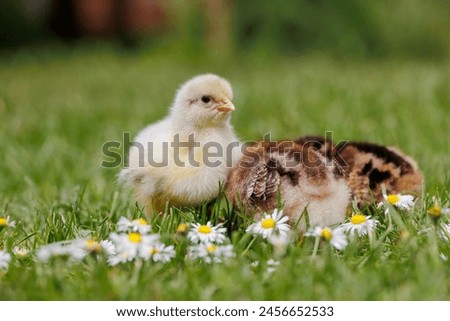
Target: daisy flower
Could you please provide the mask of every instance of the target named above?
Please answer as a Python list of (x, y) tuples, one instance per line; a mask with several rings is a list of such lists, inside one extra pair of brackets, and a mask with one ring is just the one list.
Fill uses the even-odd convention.
[(269, 235), (267, 239), (268, 239), (269, 243), (276, 247), (284, 247), (288, 245), (290, 241), (291, 235), (291, 231), (289, 230), (286, 232), (281, 233), (280, 231), (275, 232)]
[(430, 207), (427, 212), (432, 216), (440, 216), (450, 214), (450, 208), (444, 206), (447, 205), (447, 201), (442, 201), (440, 197), (436, 195), (432, 195), (432, 202), (433, 206)]
[(177, 226), (176, 231), (177, 233), (182, 234), (186, 233), (189, 228), (189, 225), (186, 223), (181, 223)]
[(166, 263), (170, 261), (175, 255), (176, 254), (173, 245), (167, 246), (165, 244), (161, 243), (156, 243), (155, 245), (151, 246), (149, 250), (145, 253), (141, 253), (140, 257), (144, 259), (145, 260), (147, 260), (151, 258), (154, 262), (159, 262)]
[(69, 253), (74, 259), (78, 260), (82, 259), (89, 254), (99, 254), (104, 253), (109, 256), (115, 254), (115, 245), (111, 241), (107, 240), (103, 240), (99, 242), (91, 239), (77, 239), (72, 241), (69, 249)]
[(211, 226), (211, 222), (207, 222), (206, 226), (198, 223), (193, 223), (191, 228), (187, 236), (190, 241), (194, 243), (218, 243), (218, 244), (222, 243), (226, 238), (224, 234), (226, 229), (222, 227), (222, 223), (215, 226)]
[(7, 252), (4, 250), (0, 250), (0, 269), (7, 269), (9, 265), (11, 259), (11, 255)]
[(108, 257), (108, 264), (112, 266), (118, 265), (118, 264), (127, 262), (131, 261), (136, 257), (131, 256), (129, 252), (123, 252)]
[(440, 206), (435, 206), (437, 205), (433, 206), (427, 210), (428, 215), (433, 219), (435, 223), (438, 221), (441, 216), (442, 216), (443, 212)]
[(385, 201), (378, 204), (378, 208), (385, 207), (386, 207), (386, 209), (385, 213), (389, 212), (389, 207), (385, 205), (389, 204), (397, 208), (398, 209), (403, 210), (410, 211), (414, 205), (414, 197), (411, 195), (392, 194), (386, 195), (388, 194), (383, 194), (383, 197)]
[(272, 245), (274, 253), (278, 254), (276, 255), (281, 255), (285, 253), (288, 246), (291, 240), (291, 235), (290, 231), (282, 233), (278, 231), (277, 231), (269, 235), (267, 239), (270, 244)]
[(349, 232), (351, 236), (356, 232), (360, 236), (362, 236), (373, 232), (378, 222), (376, 219), (370, 219), (371, 216), (367, 216), (360, 214), (355, 214), (350, 218), (350, 222), (341, 225), (336, 229), (341, 229), (345, 232)]
[(155, 234), (150, 235), (146, 234), (143, 235), (139, 233), (135, 232), (131, 232), (127, 234), (123, 234), (111, 233), (110, 238), (114, 244), (118, 258), (112, 259), (114, 261), (119, 258), (126, 259), (126, 261), (130, 261), (135, 258), (145, 256), (159, 240), (159, 235)]
[(443, 208), (437, 205), (435, 205), (431, 207), (427, 210), (428, 215), (432, 218), (432, 219), (437, 220), (443, 215), (446, 215), (450, 213), (450, 209), (448, 208)]
[(39, 248), (39, 249), (36, 254), (37, 259), (42, 262), (47, 262), (51, 257), (58, 256), (70, 256), (70, 248), (67, 241), (60, 241), (62, 242), (57, 242), (45, 245)]
[(316, 227), (309, 230), (304, 236), (308, 236), (319, 237), (328, 242), (329, 242), (332, 247), (338, 250), (343, 250), (349, 244), (342, 228), (337, 228), (332, 230), (329, 228)]
[(25, 248), (21, 248), (17, 246), (15, 247), (14, 247), (12, 251), (14, 255), (20, 257), (24, 257), (28, 255), (29, 251), (29, 250)]
[(15, 221), (11, 221), (9, 216), (5, 217), (0, 217), (0, 229), (7, 227), (11, 227), (14, 228), (16, 223)]
[(250, 263), (250, 266), (253, 268), (257, 268), (259, 265), (259, 261), (254, 261)]
[(288, 221), (288, 217), (283, 215), (283, 210), (279, 211), (275, 209), (272, 214), (265, 214), (263, 218), (259, 221), (250, 225), (246, 230), (246, 232), (260, 235), (264, 238), (268, 238), (270, 236), (275, 233), (284, 234), (288, 234), (290, 231), (290, 226), (286, 222)]
[(436, 205), (428, 209), (427, 213), (432, 217), (440, 217), (442, 214), (442, 210), (440, 206), (436, 206)]
[(267, 271), (269, 274), (273, 273), (280, 264), (280, 262), (278, 261), (272, 260), (274, 259), (269, 259), (267, 262)]
[(145, 234), (149, 232), (151, 228), (151, 227), (145, 219), (141, 218), (133, 220), (130, 220), (124, 217), (121, 217), (118, 222), (117, 225), (117, 231), (122, 232), (136, 232), (141, 234)]
[(97, 254), (104, 253), (108, 255), (112, 255), (115, 254), (114, 244), (108, 240), (104, 240), (99, 242), (89, 239), (76, 239), (53, 243), (43, 246), (38, 250), (37, 255), (38, 260), (43, 262), (47, 262), (51, 257), (56, 256), (69, 256), (72, 260), (79, 261), (86, 257), (89, 254)]
[(233, 246), (231, 245), (220, 245), (200, 243), (200, 244), (193, 246), (189, 246), (187, 257), (190, 259), (200, 259), (207, 263), (213, 263), (211, 262), (221, 263), (225, 259), (229, 258), (234, 257)]

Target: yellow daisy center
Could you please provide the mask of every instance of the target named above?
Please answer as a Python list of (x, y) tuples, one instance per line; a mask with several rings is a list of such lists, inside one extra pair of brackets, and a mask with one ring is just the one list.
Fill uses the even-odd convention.
[(321, 233), (321, 237), (327, 241), (329, 241), (332, 237), (332, 231), (331, 233), (330, 229), (326, 228), (324, 229), (323, 229)]
[(391, 194), (387, 196), (387, 200), (391, 205), (395, 205), (399, 200), (399, 196), (395, 194)]
[(356, 214), (351, 217), (351, 223), (355, 225), (356, 225), (366, 222), (366, 216), (365, 216), (361, 214)]
[(265, 229), (269, 229), (274, 228), (276, 223), (274, 219), (272, 218), (266, 218), (268, 219), (264, 219), (261, 224), (261, 227)]
[(441, 215), (441, 207), (437, 206), (435, 206), (431, 207), (428, 211), (428, 214), (433, 217), (440, 217)]
[(132, 232), (133, 233), (129, 233), (128, 236), (129, 241), (133, 242), (134, 243), (140, 243), (142, 238), (140, 233)]
[(215, 251), (217, 247), (215, 246), (217, 245), (212, 244), (208, 246), (207, 249), (208, 252), (211, 253)]
[(211, 233), (212, 230), (211, 227), (210, 227), (206, 225), (202, 225), (198, 228), (198, 232), (203, 234), (207, 234)]
[(101, 246), (99, 243), (93, 240), (87, 240), (86, 242), (86, 246), (87, 250), (94, 252), (101, 252), (102, 247)]
[(86, 243), (87, 246), (92, 246), (99, 243), (95, 242), (97, 241), (91, 240), (87, 240)]
[(148, 223), (145, 219), (141, 218), (135, 220), (132, 222), (134, 222), (140, 225), (145, 226), (143, 225), (148, 225)]
[(186, 223), (183, 223), (179, 224), (176, 230), (179, 233), (184, 233), (187, 229), (188, 225)]
[(7, 226), (7, 219), (5, 218), (0, 218), (0, 226)]
[(153, 248), (150, 250), (150, 254), (152, 255), (160, 253), (160, 252), (157, 248)]

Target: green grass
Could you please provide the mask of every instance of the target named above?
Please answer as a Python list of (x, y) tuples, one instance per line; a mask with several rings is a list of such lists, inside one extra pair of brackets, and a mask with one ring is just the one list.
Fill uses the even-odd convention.
[[(98, 239), (106, 238), (113, 231), (120, 216), (134, 218), (142, 216), (129, 191), (121, 189), (115, 182), (119, 169), (101, 168), (103, 143), (110, 140), (120, 141), (124, 131), (134, 134), (145, 125), (164, 116), (179, 84), (198, 73), (215, 72), (230, 80), (234, 87), (236, 111), (231, 120), (241, 140), (257, 140), (270, 131), (273, 138), (289, 138), (332, 131), (335, 139), (367, 140), (398, 147), (416, 159), (425, 176), (425, 193), (412, 213), (394, 217), (393, 225), (381, 215), (374, 241), (354, 239), (345, 251), (339, 253), (322, 244), (317, 254), (313, 256), (314, 240), (298, 239), (290, 245), (284, 255), (277, 254), (262, 240), (254, 240), (244, 233), (246, 221), (229, 235), (237, 256), (223, 264), (203, 264), (184, 260), (186, 241), (175, 236), (174, 231), (179, 222), (204, 220), (201, 211), (174, 211), (173, 215), (152, 220), (153, 231), (161, 234), (166, 243), (176, 245), (178, 255), (169, 264), (131, 264), (109, 267), (104, 260), (89, 259), (77, 264), (69, 264), (61, 258), (49, 264), (37, 263), (33, 253), (25, 259), (13, 258), (8, 271), (0, 271), (0, 300), (404, 300), (450, 300), (450, 264), (438, 257), (440, 253), (450, 256), (450, 245), (437, 237), (426, 211), (431, 204), (431, 196), (437, 194), (448, 203), (450, 152), (448, 125), (450, 110), (450, 62), (388, 61), (344, 61), (316, 55), (293, 58), (259, 57), (256, 53), (224, 60), (190, 57), (157, 51), (119, 52), (108, 46), (89, 50), (79, 46), (72, 53), (65, 49), (20, 52), (0, 58), (0, 217), (8, 215), (18, 222), (16, 228), (0, 230), (0, 247), (10, 251), (16, 244), (34, 250), (47, 243), (88, 235)], [(267, 261), (272, 257), (282, 262), (273, 274), (266, 273)], [(225, 210), (213, 210), (213, 220), (233, 221)], [(256, 268), (250, 264), (255, 261), (261, 262)]]

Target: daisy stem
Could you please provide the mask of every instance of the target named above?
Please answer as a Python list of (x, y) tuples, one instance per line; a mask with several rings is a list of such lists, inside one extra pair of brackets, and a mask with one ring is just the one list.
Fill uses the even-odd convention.
[(241, 256), (247, 255), (246, 254), (251, 247), (255, 241), (257, 237), (255, 236), (254, 235), (252, 239), (247, 246), (241, 254)]
[(315, 240), (313, 252), (311, 257), (312, 259), (316, 257), (318, 250), (320, 241), (320, 237), (316, 237)]
[(372, 231), (368, 231), (369, 245), (371, 250), (373, 250), (375, 246), (374, 245), (374, 232)]
[(388, 235), (392, 232), (393, 228), (392, 220), (389, 214), (388, 216), (388, 225), (386, 231), (382, 234), (380, 236), (376, 242), (374, 242), (374, 247), (377, 247), (381, 245)]
[(368, 255), (366, 256), (365, 256), (357, 266), (359, 267), (357, 268), (363, 268), (363, 267), (369, 259), (371, 257)]
[(142, 269), (142, 265), (143, 265), (141, 260), (136, 260), (136, 262), (133, 268), (132, 277), (131, 275), (131, 280), (133, 283), (134, 284), (138, 284), (139, 277), (141, 273)]

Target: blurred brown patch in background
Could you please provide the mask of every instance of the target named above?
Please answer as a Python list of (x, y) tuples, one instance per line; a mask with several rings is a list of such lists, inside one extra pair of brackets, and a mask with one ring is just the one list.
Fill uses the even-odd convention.
[(325, 52), (344, 57), (380, 57), (449, 58), (450, 38), (447, 33), (450, 28), (450, 2), (442, 0), (431, 1), (415, 0), (380, 0), (376, 1), (356, 0), (296, 0), (270, 1), (248, 0), (191, 0), (187, 1), (171, 0), (0, 0), (0, 49), (52, 43), (62, 39), (71, 41), (84, 38), (99, 40), (120, 39), (122, 44), (131, 47), (150, 41), (155, 44), (163, 43), (175, 51), (196, 55), (202, 51), (214, 54), (255, 51), (259, 53), (263, 51), (285, 55), (298, 55), (307, 52)]
[(150, 34), (154, 33), (163, 32), (168, 25), (168, 16), (161, 0), (52, 0), (51, 5), (51, 29), (58, 35), (65, 38), (72, 38), (88, 36), (91, 37), (110, 37), (120, 33), (146, 33)]

